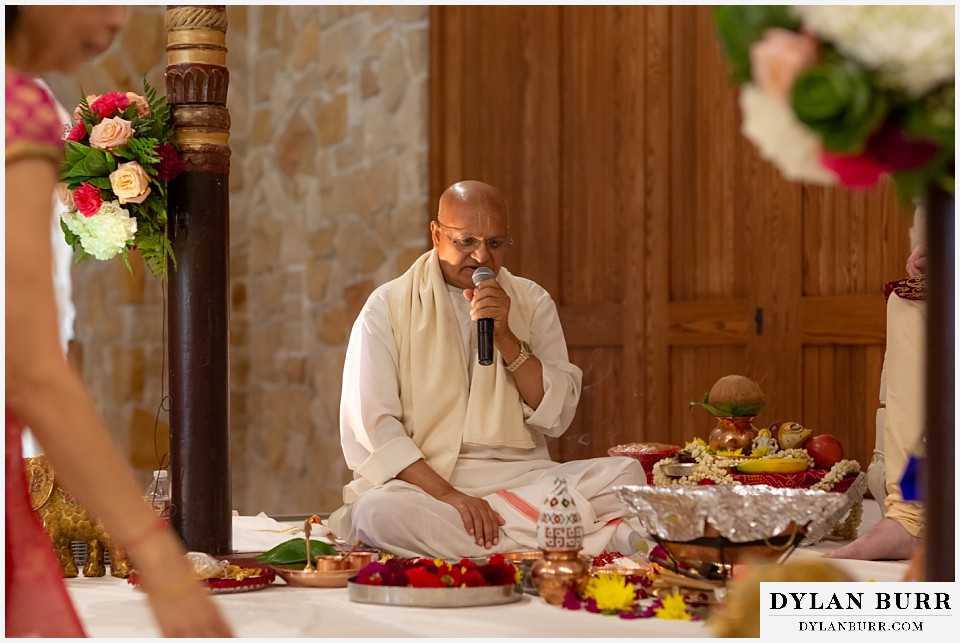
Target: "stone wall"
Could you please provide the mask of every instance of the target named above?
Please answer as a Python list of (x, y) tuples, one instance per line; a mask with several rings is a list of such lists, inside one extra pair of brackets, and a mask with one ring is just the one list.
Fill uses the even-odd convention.
[[(349, 477), (339, 447), (338, 413), (341, 370), (350, 326), (370, 291), (401, 272), (427, 247), (426, 222), (430, 214), (427, 191), (427, 8), (407, 6), (229, 6), (228, 11), (232, 168), (230, 178), (231, 272), (231, 455), (233, 506), (242, 513), (310, 513), (334, 510), (340, 503), (341, 486)], [(135, 262), (132, 276), (120, 262), (88, 262), (74, 267), (74, 297), (77, 307), (76, 332), (83, 374), (107, 422), (145, 481), (156, 464), (153, 423), (165, 384), (162, 344), (163, 287)], [(50, 78), (50, 84), (70, 109), (79, 95), (78, 79), (88, 94), (139, 87), (142, 76), (162, 88), (165, 36), (162, 7), (139, 7), (132, 11), (130, 24), (114, 47), (74, 79)], [(166, 413), (160, 413), (158, 450), (166, 451)]]

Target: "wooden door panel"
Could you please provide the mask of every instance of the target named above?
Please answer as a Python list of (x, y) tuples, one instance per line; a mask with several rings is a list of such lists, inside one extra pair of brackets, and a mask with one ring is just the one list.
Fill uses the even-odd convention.
[(844, 445), (847, 457), (858, 460), (865, 471), (870, 461), (875, 442), (875, 418), (878, 405), (880, 378), (883, 355), (882, 346), (809, 346), (804, 348), (803, 371), (803, 404), (800, 410), (788, 410), (783, 420), (799, 419), (816, 433), (830, 433), (836, 435)]
[(648, 438), (681, 446), (695, 437), (700, 437), (706, 440), (717, 421), (704, 408), (690, 408), (690, 401), (702, 401), (704, 395), (718, 378), (733, 373), (756, 377), (754, 373), (746, 372), (743, 367), (746, 355), (745, 346), (677, 346), (671, 347), (667, 372), (663, 376), (669, 378), (669, 396), (665, 401), (669, 411), (669, 420), (666, 426), (647, 427)]
[(499, 186), (511, 204), (511, 228), (516, 244), (506, 263), (511, 269), (544, 285), (556, 300), (574, 361), (584, 369), (584, 392), (574, 425), (550, 450), (562, 460), (600, 455), (612, 444), (650, 439), (677, 443), (708, 434), (714, 420), (704, 412), (686, 408), (724, 374), (741, 373), (757, 379), (771, 402), (756, 422), (762, 427), (778, 419), (794, 419), (839, 436), (865, 467), (874, 438), (873, 422), (885, 336), (882, 284), (902, 275), (912, 208), (898, 203), (889, 184), (862, 193), (789, 183), (742, 136), (736, 89), (716, 41), (711, 7), (438, 6), (431, 8), (430, 169), (432, 199), (455, 179), (478, 178)]
[(575, 348), (570, 351), (571, 360), (583, 369), (583, 378), (581, 398), (574, 421), (562, 437), (551, 444), (551, 453), (565, 461), (576, 459), (605, 456), (608, 448), (621, 442), (624, 435), (638, 434), (640, 418), (631, 413), (611, 413), (610, 409), (623, 408), (623, 356), (620, 350), (608, 348)]

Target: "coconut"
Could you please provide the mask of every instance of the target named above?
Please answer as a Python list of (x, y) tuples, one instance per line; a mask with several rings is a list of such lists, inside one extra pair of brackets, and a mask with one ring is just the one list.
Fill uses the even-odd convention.
[(757, 383), (749, 378), (739, 375), (728, 375), (719, 379), (710, 390), (708, 395), (709, 403), (714, 406), (722, 405), (732, 407), (743, 407), (764, 406), (766, 402), (765, 396)]

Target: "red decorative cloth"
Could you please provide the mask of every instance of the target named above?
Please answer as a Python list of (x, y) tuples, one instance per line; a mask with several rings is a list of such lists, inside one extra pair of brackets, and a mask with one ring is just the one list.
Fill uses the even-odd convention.
[[(779, 488), (808, 488), (821, 481), (830, 471), (824, 469), (809, 469), (803, 472), (791, 473), (769, 473), (749, 474), (731, 473), (732, 478), (739, 483), (750, 485), (767, 485)], [(830, 491), (842, 493), (846, 492), (858, 476), (854, 474), (845, 477), (836, 483)]]
[[(85, 635), (62, 580), (62, 571), (52, 545), (31, 505), (21, 450), (22, 426), (9, 409), (5, 409), (5, 618), (5, 636), (10, 637), (81, 637)], [(46, 93), (29, 78), (14, 70), (6, 68), (6, 162), (27, 157), (47, 158), (58, 165), (62, 155), (62, 129), (54, 107)]]
[(926, 301), (925, 274), (920, 276), (886, 283), (884, 291), (887, 301), (891, 294), (895, 293), (900, 299), (915, 301)]

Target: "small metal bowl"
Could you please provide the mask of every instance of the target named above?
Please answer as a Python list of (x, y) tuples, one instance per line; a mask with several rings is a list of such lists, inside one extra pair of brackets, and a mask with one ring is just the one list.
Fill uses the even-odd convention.
[(318, 572), (325, 572), (340, 571), (349, 569), (356, 570), (361, 568), (369, 563), (379, 559), (379, 554), (374, 552), (354, 552), (345, 557), (338, 555), (320, 555), (315, 558), (316, 562), (316, 568)]
[(530, 575), (532, 564), (543, 557), (543, 552), (539, 550), (531, 550), (527, 551), (511, 552), (503, 554), (505, 560), (515, 565), (520, 569), (522, 576), (521, 586), (524, 593), (534, 595), (539, 595), (537, 589), (533, 584), (531, 574)]
[(664, 463), (660, 465), (660, 469), (665, 475), (673, 477), (681, 477), (689, 475), (695, 472), (699, 468), (699, 463), (694, 462), (686, 463), (676, 462), (674, 463)]

